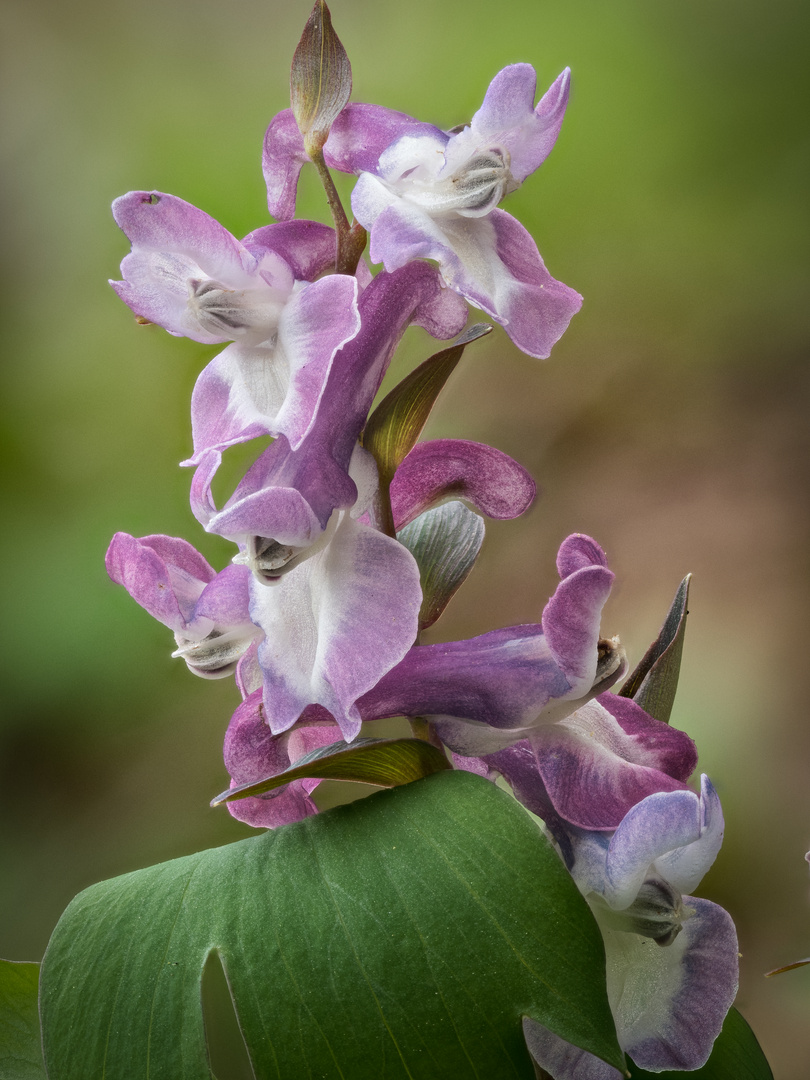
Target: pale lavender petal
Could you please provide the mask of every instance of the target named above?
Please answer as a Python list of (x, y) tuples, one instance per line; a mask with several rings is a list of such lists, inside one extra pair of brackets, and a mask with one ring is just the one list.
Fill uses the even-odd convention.
[(634, 726), (629, 733), (605, 707), (604, 700), (614, 695), (602, 694), (598, 699), (587, 703), (552, 727), (542, 728), (532, 734), (531, 741), (537, 756), (537, 767), (553, 806), (562, 819), (582, 829), (610, 830), (618, 827), (632, 807), (651, 794), (685, 789), (685, 784), (665, 771), (668, 759), (674, 757), (679, 765), (685, 754), (694, 754), (694, 744), (687, 736), (648, 717), (636, 706), (641, 716), (633, 716)]
[(207, 618), (222, 626), (236, 626), (250, 621), (249, 614), (249, 589), (250, 571), (246, 566), (228, 565), (205, 586), (195, 606), (195, 618)]
[(515, 64), (504, 69), (495, 76), (487, 91), (483, 104), (473, 118), (470, 128), (479, 146), (488, 145), (506, 149), (510, 157), (510, 172), (518, 184), (539, 167), (551, 151), (559, 134), (568, 101), (571, 69), (566, 68), (558, 77), (535, 108), (536, 74), (529, 64)]
[(225, 350), (208, 365), (199, 377), (192, 397), (192, 423), (194, 455), (186, 464), (196, 464), (205, 451), (215, 447), (219, 449), (264, 434), (285, 435), (294, 449), (298, 447), (313, 423), (335, 355), (359, 331), (360, 321), (357, 303), (358, 279), (344, 275), (332, 275), (295, 290), (281, 313), (276, 341), (271, 345), (246, 346), (236, 343)]
[(675, 848), (656, 858), (654, 865), (656, 871), (663, 876), (683, 893), (691, 893), (697, 886), (716, 858), (722, 844), (724, 832), (724, 820), (719, 797), (707, 776), (702, 775), (700, 805), (701, 819), (699, 839), (690, 844)]
[(396, 528), (400, 529), (430, 507), (449, 499), (464, 499), (480, 512), (494, 519), (507, 519), (519, 516), (531, 505), (536, 493), (535, 482), (525, 469), (504, 453), (486, 445), (464, 440), (437, 440), (416, 444), (398, 468), (390, 488), (392, 506)]
[(523, 1017), (523, 1030), (527, 1046), (534, 1061), (555, 1080), (622, 1080), (623, 1073), (590, 1053), (567, 1042), (530, 1017)]
[(212, 217), (181, 199), (158, 192), (131, 192), (113, 202), (113, 216), (132, 243), (134, 249), (120, 264), (125, 281), (111, 283), (120, 297), (139, 316), (162, 326), (174, 335), (185, 335), (204, 343), (227, 341), (227, 336), (209, 332), (188, 317), (189, 279), (199, 277), (221, 280), (231, 288), (240, 289), (254, 287), (257, 259)]
[(604, 896), (611, 907), (620, 911), (634, 901), (643, 882), (658, 858), (675, 849), (696, 843), (700, 839), (702, 814), (699, 797), (691, 791), (681, 790), (650, 795), (630, 810), (617, 829), (610, 843), (607, 860)]
[[(402, 113), (369, 104), (349, 104), (335, 120), (324, 148), (325, 159), (328, 166), (347, 173), (375, 171), (380, 156), (385, 149), (403, 135), (438, 132), (432, 125), (422, 123)], [(300, 168), (309, 160), (304, 150), (303, 141), (291, 110), (284, 110), (271, 121), (265, 136), (262, 165), (268, 193), (268, 205), (271, 215), (284, 221), (293, 217)]]
[(137, 539), (125, 533), (116, 533), (106, 554), (106, 568), (112, 580), (124, 586), (133, 598), (156, 619), (177, 632), (183, 630), (194, 617), (196, 604), (207, 583), (216, 577), (215, 572), (206, 561), (192, 546), (182, 539), (158, 535)]
[(318, 704), (331, 711), (348, 741), (358, 734), (361, 718), (355, 702), (404, 656), (416, 638), (421, 597), (418, 568), (409, 551), (395, 541), (358, 523), (345, 513), (329, 543), (271, 587), (252, 581), (252, 618), (265, 631), (266, 639), (259, 647), (259, 659), (263, 670), (266, 718), (274, 732), (282, 732), (294, 724), (308, 704)]
[(680, 932), (671, 944), (660, 948), (638, 935), (603, 929), (607, 956), (608, 991), (615, 1018), (620, 1044), (640, 1067), (657, 1073), (664, 1070), (695, 1070), (705, 1064), (735, 996), (738, 983), (738, 941), (733, 921), (724, 909), (708, 901), (687, 896), (683, 898), (686, 917)]

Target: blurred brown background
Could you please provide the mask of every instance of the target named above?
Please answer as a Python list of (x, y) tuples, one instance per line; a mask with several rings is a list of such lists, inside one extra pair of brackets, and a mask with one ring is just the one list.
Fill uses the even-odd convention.
[[(728, 907), (738, 922), (744, 964), (739, 1003), (782, 1080), (804, 1080), (810, 1055), (810, 967), (765, 981), (762, 972), (809, 954), (810, 734), (804, 697), (808, 587), (808, 241), (807, 6), (797, 1), (707, 3), (703, 0), (511, 0), (510, 4), (333, 0), (333, 18), (354, 65), (355, 99), (379, 102), (448, 127), (470, 118), (496, 70), (519, 59), (535, 64), (543, 90), (567, 63), (573, 68), (573, 93), (560, 141), (547, 163), (506, 204), (534, 235), (552, 273), (584, 294), (586, 303), (547, 363), (523, 357), (499, 330), (467, 352), (427, 432), (490, 441), (528, 466), (544, 491), (535, 509), (520, 522), (491, 525), (478, 568), (432, 634), (450, 639), (536, 618), (555, 584), (554, 553), (568, 532), (588, 531), (604, 546), (619, 580), (602, 628), (620, 634), (635, 662), (655, 634), (682, 575), (695, 573), (683, 674), (673, 722), (691, 733), (723, 800), (727, 824), (725, 848), (700, 892)], [(197, 681), (170, 655), (172, 637), (106, 579), (102, 556), (114, 531), (184, 535), (221, 567), (229, 547), (203, 534), (187, 509), (189, 474), (175, 466), (189, 451), (188, 397), (196, 374), (213, 351), (136, 324), (106, 284), (129, 246), (109, 217), (110, 200), (132, 188), (155, 188), (187, 198), (239, 235), (268, 222), (259, 155), (265, 124), (287, 101), (288, 62), (309, 8), (271, 3), (159, 2), (8, 0), (3, 4), (5, 194), (3, 488), (3, 572), (2, 868), (0, 956), (39, 960), (58, 915), (75, 892), (96, 880), (250, 833), (207, 801), (226, 784), (220, 741), (237, 699), (233, 684)], [(396, 370), (428, 356), (433, 342), (413, 330)], [(307, 178), (299, 213), (326, 220), (315, 184)]]

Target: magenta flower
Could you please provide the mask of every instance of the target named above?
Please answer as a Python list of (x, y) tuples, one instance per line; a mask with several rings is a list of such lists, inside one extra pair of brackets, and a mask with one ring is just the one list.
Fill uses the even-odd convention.
[[(231, 788), (244, 783), (251, 783), (279, 773), (293, 765), (308, 752), (341, 740), (341, 731), (329, 716), (306, 718), (284, 733), (274, 735), (263, 719), (264, 708), (261, 691), (255, 691), (243, 702), (233, 715), (226, 734), (224, 746), (225, 765), (231, 777)], [(317, 779), (308, 778), (294, 781), (266, 795), (233, 801), (226, 804), (233, 817), (256, 827), (275, 828), (301, 819), (317, 812), (311, 793), (321, 781)], [(309, 714), (318, 713), (314, 708)]]
[[(738, 976), (738, 945), (733, 921), (721, 907), (690, 895), (714, 861), (723, 839), (723, 819), (718, 796), (704, 775), (699, 796), (689, 790), (652, 794), (630, 810), (613, 834), (569, 829), (573, 854), (571, 873), (597, 919), (605, 943), (608, 994), (620, 1044), (638, 1066), (650, 1071), (694, 1070), (705, 1064), (736, 993)], [(535, 1021), (524, 1019), (524, 1030), (530, 1051), (539, 1065), (558, 1080), (620, 1080), (622, 1073), (586, 1052), (572, 1046)]]
[(113, 203), (114, 218), (132, 242), (132, 252), (121, 262), (124, 280), (110, 284), (140, 318), (159, 324), (171, 333), (207, 344), (233, 342), (200, 373), (192, 400), (193, 464), (212, 446), (219, 449), (263, 434), (283, 435), (296, 447), (312, 426), (334, 356), (359, 330), (357, 278), (334, 274), (313, 280), (335, 263), (334, 231), (312, 222), (301, 221), (259, 229), (240, 242), (204, 212), (169, 194), (132, 192)]
[(111, 542), (106, 557), (106, 567), (112, 580), (124, 586), (133, 598), (155, 618), (174, 631), (178, 649), (171, 655), (183, 658), (191, 671), (204, 678), (221, 678), (234, 672), (240, 658), (262, 632), (250, 620), (248, 585), (250, 576), (248, 568), (230, 565), (217, 574), (202, 556), (184, 540), (160, 535), (148, 536), (138, 539), (124, 533), (117, 533)]

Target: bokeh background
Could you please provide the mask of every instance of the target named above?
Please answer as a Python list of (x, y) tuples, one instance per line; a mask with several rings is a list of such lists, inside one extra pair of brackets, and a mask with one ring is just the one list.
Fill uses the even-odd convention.
[[(480, 563), (432, 635), (450, 639), (536, 618), (555, 584), (554, 553), (568, 532), (587, 531), (603, 544), (619, 579), (602, 630), (620, 634), (634, 662), (654, 637), (682, 575), (695, 574), (681, 688), (672, 722), (691, 733), (725, 803), (727, 843), (700, 892), (729, 907), (738, 922), (743, 957), (739, 1003), (782, 1080), (804, 1080), (810, 1058), (810, 967), (765, 981), (763, 972), (810, 953), (810, 900), (805, 852), (810, 846), (810, 730), (806, 706), (810, 439), (808, 435), (808, 28), (810, 9), (800, 0), (510, 0), (333, 1), (333, 17), (354, 66), (354, 100), (379, 102), (448, 127), (470, 119), (494, 73), (510, 61), (531, 61), (544, 89), (567, 63), (573, 70), (573, 92), (562, 135), (550, 159), (506, 205), (534, 233), (551, 272), (583, 293), (586, 303), (547, 363), (523, 357), (500, 330), (469, 349), (435, 412), (428, 433), (489, 441), (522, 461), (540, 481), (543, 497), (522, 521), (491, 526)], [(308, 11), (308, 1), (120, 0), (3, 0), (3, 185), (5, 197), (2, 457), (3, 678), (0, 956), (39, 960), (61, 910), (78, 890), (99, 879), (249, 834), (208, 799), (226, 785), (220, 741), (237, 699), (233, 683), (196, 681), (170, 654), (171, 636), (106, 579), (102, 557), (114, 531), (184, 535), (221, 567), (230, 549), (202, 532), (187, 508), (189, 474), (175, 465), (189, 452), (188, 399), (196, 374), (214, 351), (137, 325), (106, 284), (129, 247), (108, 213), (113, 197), (135, 188), (167, 190), (205, 209), (239, 236), (268, 221), (258, 155), (270, 116), (287, 104), (288, 63)], [(398, 372), (429, 355), (433, 344), (421, 331), (409, 331)], [(316, 184), (303, 184), (301, 214), (326, 220)]]

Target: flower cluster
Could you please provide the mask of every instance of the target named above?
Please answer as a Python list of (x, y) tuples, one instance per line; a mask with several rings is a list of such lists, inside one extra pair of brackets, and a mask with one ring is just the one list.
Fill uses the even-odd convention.
[[(278, 827), (317, 812), (318, 767), (269, 789), (267, 782), (305, 761), (323, 762), (357, 740), (362, 724), (392, 716), (412, 718), (415, 733), (449, 756), (451, 766), (506, 781), (519, 801), (542, 819), (604, 933), (611, 1001), (621, 1044), (647, 1069), (693, 1069), (705, 1062), (736, 989), (736, 938), (726, 912), (690, 895), (719, 850), (723, 820), (716, 794), (705, 777), (699, 795), (687, 786), (697, 755), (689, 737), (650, 715), (630, 697), (608, 691), (628, 670), (619, 639), (602, 637), (599, 620), (614, 578), (601, 547), (581, 533), (567, 537), (556, 556), (560, 582), (537, 623), (497, 629), (471, 640), (420, 645), (420, 631), (435, 622), (474, 564), (483, 538), (482, 515), (506, 520), (525, 512), (535, 496), (534, 482), (519, 464), (494, 448), (463, 440), (416, 441), (429, 408), (461, 351), (488, 328), (466, 328), (469, 304), (487, 314), (529, 356), (546, 357), (582, 303), (578, 293), (551, 277), (530, 235), (498, 204), (544, 162), (562, 128), (570, 76), (565, 70), (535, 104), (536, 76), (529, 64), (515, 64), (497, 73), (470, 123), (448, 132), (376, 105), (352, 104), (337, 85), (329, 117), (295, 105), (270, 121), (262, 153), (269, 208), (276, 220), (239, 241), (208, 215), (171, 194), (132, 192), (115, 201), (112, 213), (133, 246), (112, 286), (139, 319), (199, 342), (225, 346), (198, 377), (191, 400), (191, 508), (203, 527), (235, 544), (233, 562), (218, 572), (184, 539), (116, 534), (107, 554), (108, 574), (175, 634), (175, 655), (205, 679), (234, 676), (243, 699), (227, 729), (224, 760), (237, 796), (227, 803), (233, 815), (257, 827)], [(294, 217), (298, 172), (311, 159), (327, 179), (329, 168), (355, 174), (352, 227), (338, 205), (334, 228)], [(615, 1070), (527, 1019), (526, 1041), (537, 1062), (555, 1078), (619, 1076)], [(439, 340), (457, 340), (405, 379), (373, 413), (375, 397), (405, 330), (415, 324)], [(223, 506), (212, 495), (213, 480), (229, 446), (271, 436)], [(367, 236), (370, 260), (381, 267), (374, 277), (360, 254)]]

